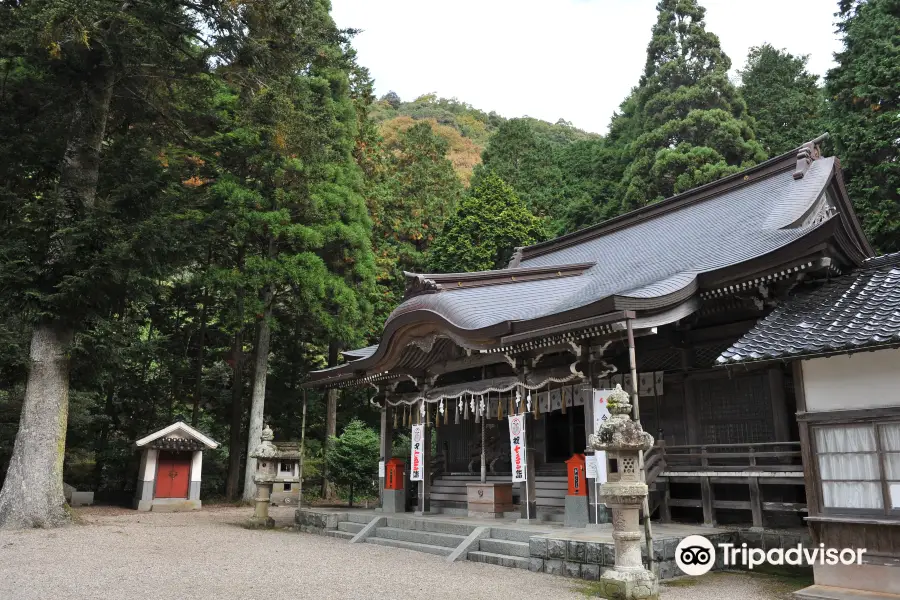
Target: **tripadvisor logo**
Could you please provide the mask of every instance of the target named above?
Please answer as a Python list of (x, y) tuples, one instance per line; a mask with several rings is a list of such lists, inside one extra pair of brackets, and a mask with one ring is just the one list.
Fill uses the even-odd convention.
[[(731, 543), (719, 543), (718, 547), (723, 567), (741, 566), (751, 570), (763, 564), (778, 566), (788, 565), (793, 566), (812, 565), (816, 564), (833, 566), (838, 564), (847, 565), (861, 565), (866, 549), (846, 549), (826, 548), (823, 543), (816, 548), (804, 548), (802, 544), (789, 548), (774, 548), (767, 551), (759, 548), (749, 548), (745, 542), (739, 546)], [(702, 575), (710, 571), (716, 562), (717, 549), (705, 536), (693, 535), (682, 539), (676, 548), (675, 559), (677, 565), (686, 575), (697, 576)]]

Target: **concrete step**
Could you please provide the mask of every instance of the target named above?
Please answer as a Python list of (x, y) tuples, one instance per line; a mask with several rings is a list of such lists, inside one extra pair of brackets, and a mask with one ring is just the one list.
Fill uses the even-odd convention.
[(363, 529), (366, 526), (360, 523), (348, 522), (338, 522), (338, 530), (342, 532), (346, 532), (350, 533), (354, 535)]
[(492, 539), (528, 543), (531, 537), (544, 534), (545, 533), (549, 533), (549, 529), (545, 532), (540, 532), (529, 530), (509, 528), (493, 528), (492, 526), (490, 537)]
[(465, 538), (465, 536), (433, 532), (386, 527), (376, 528), (375, 537), (379, 538), (410, 542), (435, 546), (441, 546), (453, 549), (457, 547)]
[(794, 592), (794, 597), (799, 600), (900, 600), (900, 595), (889, 594), (887, 593), (856, 590), (819, 585), (814, 585)]
[(398, 517), (387, 517), (385, 526), (394, 528), (442, 533), (463, 536), (467, 536), (474, 530), (476, 526), (462, 523), (456, 523), (436, 521), (431, 519), (414, 519)]
[(387, 539), (376, 537), (370, 537), (366, 539), (366, 543), (370, 543), (379, 545), (405, 549), (415, 551), (442, 556), (447, 556), (452, 553), (453, 549), (443, 546), (438, 546), (405, 541), (399, 540)]
[(497, 565), (512, 568), (516, 568), (527, 569), (529, 564), (530, 559), (519, 557), (480, 551), (472, 551), (467, 553), (467, 558), (469, 561), (485, 563)]
[(351, 540), (355, 535), (354, 533), (337, 530), (325, 530), (324, 533), (327, 536), (336, 538), (340, 539)]
[(369, 523), (377, 515), (373, 512), (348, 512), (346, 517), (346, 521), (365, 525)]
[(529, 549), (529, 543), (526, 542), (512, 541), (500, 539), (481, 539), (479, 542), (479, 551), (494, 554), (511, 556), (523, 558), (529, 558), (530, 554)]

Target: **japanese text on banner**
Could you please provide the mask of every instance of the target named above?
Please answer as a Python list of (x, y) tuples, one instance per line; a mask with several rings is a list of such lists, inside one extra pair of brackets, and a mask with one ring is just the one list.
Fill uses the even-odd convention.
[(410, 481), (424, 481), (424, 466), (423, 462), (424, 458), (424, 425), (413, 425), (411, 433), (411, 460)]
[(512, 470), (512, 482), (521, 482), (527, 480), (527, 472), (526, 465), (525, 420), (524, 415), (509, 415), (509, 422), (510, 444)]

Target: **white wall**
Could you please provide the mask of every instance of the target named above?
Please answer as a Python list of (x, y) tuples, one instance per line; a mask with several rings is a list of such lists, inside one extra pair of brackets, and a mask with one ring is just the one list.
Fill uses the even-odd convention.
[(851, 355), (840, 355), (801, 361), (807, 407), (809, 412), (900, 406), (900, 349), (890, 349), (871, 352), (862, 352)]

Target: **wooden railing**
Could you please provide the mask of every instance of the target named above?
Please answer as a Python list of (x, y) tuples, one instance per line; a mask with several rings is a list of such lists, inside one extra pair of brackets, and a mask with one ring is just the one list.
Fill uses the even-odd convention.
[(644, 454), (644, 463), (645, 483), (649, 486), (655, 482), (660, 473), (666, 469), (667, 462), (666, 459), (666, 446), (664, 440), (658, 440), (654, 446)]
[(741, 471), (746, 469), (769, 471), (802, 471), (800, 442), (771, 442), (769, 443), (741, 444), (719, 444), (668, 446), (663, 448), (668, 471)]
[[(716, 524), (716, 509), (751, 510), (753, 527), (763, 527), (763, 511), (792, 512), (797, 513), (806, 512), (806, 503), (776, 502), (765, 502), (760, 488), (761, 484), (804, 486), (800, 442), (769, 442), (771, 443), (686, 445), (675, 446), (657, 445), (645, 454), (645, 469), (648, 486), (656, 481), (654, 500), (651, 505), (654, 511), (658, 506), (662, 522), (671, 522), (671, 507), (702, 508), (704, 525)], [(712, 487), (714, 483), (718, 485), (749, 485), (749, 500), (715, 500)], [(671, 498), (670, 485), (674, 483), (700, 484), (700, 498)]]

